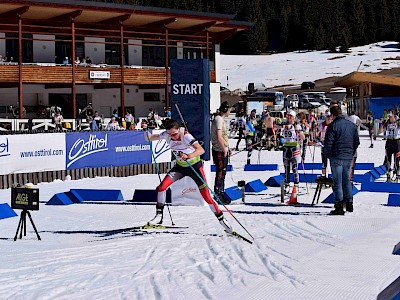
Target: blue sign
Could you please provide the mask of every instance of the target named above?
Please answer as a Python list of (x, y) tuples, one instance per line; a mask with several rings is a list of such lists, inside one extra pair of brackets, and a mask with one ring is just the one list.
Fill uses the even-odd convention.
[(203, 143), (203, 148), (206, 150), (202, 157), (206, 160), (210, 160), (210, 74), (209, 61), (206, 59), (196, 59), (192, 60), (175, 59), (171, 61), (171, 106), (172, 118), (180, 122), (181, 119), (176, 107), (177, 104), (180, 111), (187, 125), (189, 131), (198, 141)]
[(148, 164), (152, 162), (152, 156), (149, 143), (144, 139), (143, 132), (128, 131), (98, 132), (83, 133), (66, 133), (66, 168), (71, 169), (86, 168), (90, 167), (123, 166), (134, 164)]

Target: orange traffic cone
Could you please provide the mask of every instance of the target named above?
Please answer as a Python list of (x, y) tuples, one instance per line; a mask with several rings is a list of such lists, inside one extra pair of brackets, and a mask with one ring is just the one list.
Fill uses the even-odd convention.
[(288, 204), (292, 205), (297, 204), (297, 189), (296, 185), (294, 185), (289, 201), (286, 202), (286, 204)]

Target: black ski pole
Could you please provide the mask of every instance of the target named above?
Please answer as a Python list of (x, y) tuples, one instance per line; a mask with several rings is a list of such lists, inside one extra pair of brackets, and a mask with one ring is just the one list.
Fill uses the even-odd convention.
[(241, 151), (236, 152), (230, 156), (233, 156), (240, 153), (244, 151), (248, 151), (247, 150), (248, 147), (252, 147), (261, 143), (263, 141), (259, 141), (259, 142), (252, 144), (244, 149), (240, 150)]
[(225, 208), (236, 221), (247, 233), (254, 241), (254, 238), (249, 232), (234, 215), (226, 206), (224, 203), (223, 204), (219, 198), (210, 187), (198, 173), (188, 161), (185, 161), (195, 174), (209, 190), (213, 195), (217, 202)]
[(188, 131), (189, 131), (188, 127), (182, 115), (178, 105), (179, 104), (175, 103), (175, 106), (181, 119), (184, 126), (187, 132)]
[[(151, 151), (154, 162), (154, 163), (156, 170), (160, 183), (162, 182), (161, 177), (159, 171), (158, 165), (156, 161), (156, 159), (153, 152), (152, 145), (152, 141), (151, 141), (147, 130), (145, 130), (148, 142), (149, 142), (150, 147), (150, 151)], [(174, 227), (175, 223), (173, 221), (169, 206), (170, 205), (166, 205), (168, 210), (171, 221), (171, 223)]]
[[(187, 164), (195, 174), (208, 189), (212, 194), (219, 204), (223, 206), (230, 214), (236, 221), (247, 233), (254, 241), (254, 238), (250, 233), (240, 222), (219, 198), (210, 187), (198, 173), (188, 161), (185, 161)], [(180, 111), (177, 103), (175, 103), (175, 105), (178, 111), (180, 116), (183, 123), (184, 124), (186, 124)]]

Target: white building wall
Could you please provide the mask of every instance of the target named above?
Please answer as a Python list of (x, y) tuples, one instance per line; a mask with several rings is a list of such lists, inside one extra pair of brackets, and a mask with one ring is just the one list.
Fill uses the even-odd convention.
[(220, 91), (220, 83), (218, 82), (216, 83), (210, 83), (210, 109), (211, 113), (214, 113), (219, 107), (221, 102)]
[(183, 59), (183, 42), (177, 42), (177, 59)]
[(90, 43), (93, 42), (105, 42), (105, 38), (99, 38), (85, 37), (85, 52), (86, 58), (88, 55), (91, 59), (93, 64), (97, 64), (104, 63), (105, 61), (105, 44), (95, 43)]
[[(214, 66), (216, 77), (216, 82), (222, 83), (221, 82), (220, 72), (221, 62), (220, 49), (220, 45), (218, 44), (216, 44), (215, 47), (215, 57)], [(210, 63), (210, 67), (211, 69), (211, 65)]]
[(6, 46), (5, 33), (1, 32), (0, 32), (0, 55), (2, 55), (3, 59), (5, 55), (6, 57)]
[[(129, 40), (128, 52), (129, 62), (130, 65), (138, 66), (142, 66), (142, 41), (140, 40)], [(130, 45), (130, 44), (134, 44), (135, 45)]]
[[(50, 63), (54, 63), (55, 61), (55, 36), (53, 35), (39, 35), (35, 34), (34, 36), (33, 34), (33, 62)], [(50, 41), (46, 41), (34, 40), (37, 39), (49, 40)]]

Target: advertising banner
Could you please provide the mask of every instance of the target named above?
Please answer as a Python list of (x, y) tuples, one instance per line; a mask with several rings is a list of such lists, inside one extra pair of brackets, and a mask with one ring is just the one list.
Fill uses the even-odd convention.
[[(171, 160), (171, 151), (169, 146), (166, 140), (161, 140), (157, 141), (153, 141), (152, 144), (152, 148), (154, 156), (153, 162), (154, 162), (154, 158), (157, 163), (166, 162), (170, 162)], [(154, 134), (158, 134), (164, 131), (165, 130), (153, 130), (152, 133)]]
[(197, 186), (191, 177), (185, 177), (175, 182), (171, 186), (171, 199), (173, 205), (201, 206), (205, 206), (206, 203), (200, 193)]
[(67, 148), (66, 169), (73, 169), (91, 167), (122, 166), (134, 164), (146, 164), (152, 162), (152, 156), (150, 151), (150, 144), (144, 139), (143, 132), (139, 131), (129, 131), (97, 132), (96, 131), (84, 133), (66, 133), (66, 144)]
[(10, 174), (60, 170), (65, 170), (66, 149), (65, 138), (65, 133), (42, 133), (40, 134), (1, 135), (0, 136), (0, 175)]
[(176, 107), (176, 103), (188, 127), (189, 132), (202, 144), (205, 151), (202, 158), (206, 160), (210, 160), (210, 74), (209, 61), (206, 59), (195, 59), (191, 60), (173, 59), (171, 62), (171, 108), (172, 118), (180, 122), (181, 119)]

